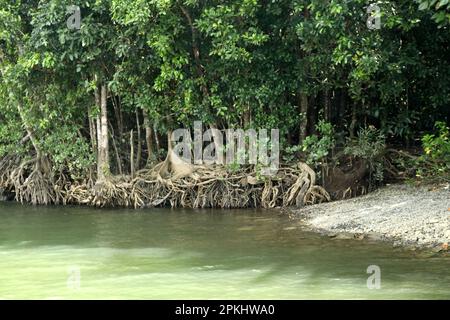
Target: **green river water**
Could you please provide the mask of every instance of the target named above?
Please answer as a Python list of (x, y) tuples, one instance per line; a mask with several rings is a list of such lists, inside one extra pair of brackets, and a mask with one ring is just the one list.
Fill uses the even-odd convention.
[[(300, 222), (291, 220), (275, 211), (253, 210), (178, 210), (162, 209), (135, 210), (116, 209), (112, 210), (77, 207), (34, 207), (0, 202), (0, 299), (266, 299), (422, 299), (427, 298), (450, 299), (450, 257), (410, 252), (386, 244), (352, 240), (333, 240), (302, 230)], [(381, 271), (381, 289), (369, 289), (367, 285), (367, 269), (369, 265), (378, 265)]]

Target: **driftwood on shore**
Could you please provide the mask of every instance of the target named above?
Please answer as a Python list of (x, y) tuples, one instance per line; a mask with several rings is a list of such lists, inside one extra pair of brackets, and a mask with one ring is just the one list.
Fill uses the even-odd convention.
[(237, 170), (230, 170), (224, 166), (201, 166), (181, 162), (173, 153), (169, 153), (166, 160), (150, 168), (138, 171), (134, 176), (110, 176), (94, 183), (90, 177), (82, 181), (74, 181), (61, 172), (57, 174), (37, 167), (34, 161), (20, 161), (13, 157), (5, 158), (0, 161), (0, 188), (14, 195), (16, 201), (35, 204), (76, 204), (102, 207), (117, 206), (138, 208), (163, 206), (193, 208), (244, 208), (253, 207), (272, 208), (280, 206), (301, 206), (329, 201), (330, 197), (326, 190), (316, 184), (316, 173), (304, 163), (288, 166), (282, 166), (274, 176), (259, 176), (256, 166), (244, 166)]

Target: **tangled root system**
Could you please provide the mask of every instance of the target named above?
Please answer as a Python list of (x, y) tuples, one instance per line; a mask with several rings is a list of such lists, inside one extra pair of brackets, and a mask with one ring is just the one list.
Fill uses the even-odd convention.
[(282, 167), (274, 177), (258, 177), (254, 167), (249, 166), (236, 171), (231, 172), (223, 166), (194, 166), (183, 162), (172, 154), (163, 162), (148, 170), (141, 170), (134, 179), (127, 177), (113, 177), (95, 185), (92, 192), (82, 186), (74, 186), (69, 193), (69, 202), (99, 206), (121, 206), (138, 208), (163, 206), (193, 208), (242, 208), (255, 207), (272, 208), (280, 206), (300, 206), (328, 201), (330, 197), (326, 190), (316, 184), (316, 176), (313, 170), (303, 163), (290, 167)]
[(254, 166), (248, 166), (232, 171), (223, 166), (197, 166), (186, 163), (170, 152), (166, 160), (149, 169), (138, 171), (134, 178), (127, 176), (111, 176), (96, 183), (78, 182), (71, 181), (62, 173), (55, 177), (40, 169), (35, 160), (24, 161), (19, 165), (12, 159), (0, 161), (0, 188), (8, 188), (14, 192), (17, 201), (38, 204), (76, 204), (103, 207), (115, 206), (140, 208), (165, 206), (191, 208), (245, 208), (254, 207), (271, 208), (285, 206), (302, 206), (331, 200), (328, 192), (320, 186), (316, 185), (316, 173), (303, 162), (293, 166), (281, 167), (274, 176), (259, 176)]

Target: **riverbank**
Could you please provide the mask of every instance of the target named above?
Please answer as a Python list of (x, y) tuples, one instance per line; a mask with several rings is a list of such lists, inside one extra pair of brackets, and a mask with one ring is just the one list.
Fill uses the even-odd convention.
[(390, 241), (396, 246), (404, 246), (414, 248), (431, 248), (435, 251), (447, 251), (450, 240), (450, 190), (448, 185), (434, 188), (424, 187), (417, 187), (406, 185), (390, 185), (364, 196), (352, 199), (320, 204), (304, 207), (300, 209), (291, 209), (295, 216), (305, 222), (308, 228), (334, 238), (341, 239), (368, 239), (378, 241)]
[[(275, 175), (266, 175), (255, 165), (250, 165), (231, 170), (226, 165), (214, 165), (210, 166), (196, 165), (184, 161), (175, 152), (170, 151), (164, 161), (141, 170), (132, 175), (108, 175), (101, 178), (88, 174), (75, 180), (65, 172), (53, 172), (49, 169), (41, 170), (42, 166), (36, 167), (37, 160), (25, 162), (18, 158), (0, 158), (0, 200), (13, 199), (21, 203), (30, 203), (34, 205), (79, 205), (101, 207), (129, 207), (136, 208), (161, 207), (184, 208), (270, 208), (308, 205), (328, 201), (332, 198), (324, 188), (316, 184), (316, 173), (305, 163), (301, 162), (282, 165)], [(50, 168), (52, 163), (48, 162), (46, 167)]]

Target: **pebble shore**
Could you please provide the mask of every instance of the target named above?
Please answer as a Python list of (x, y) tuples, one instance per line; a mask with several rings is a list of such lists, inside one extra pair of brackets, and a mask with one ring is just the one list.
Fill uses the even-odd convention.
[(292, 210), (294, 214), (305, 222), (308, 227), (314, 230), (339, 239), (362, 238), (391, 242), (396, 246), (403, 246), (421, 248), (430, 248), (435, 251), (447, 251), (450, 240), (450, 186), (430, 187), (418, 187), (407, 185), (390, 185), (381, 188), (370, 194), (352, 199), (320, 204)]

